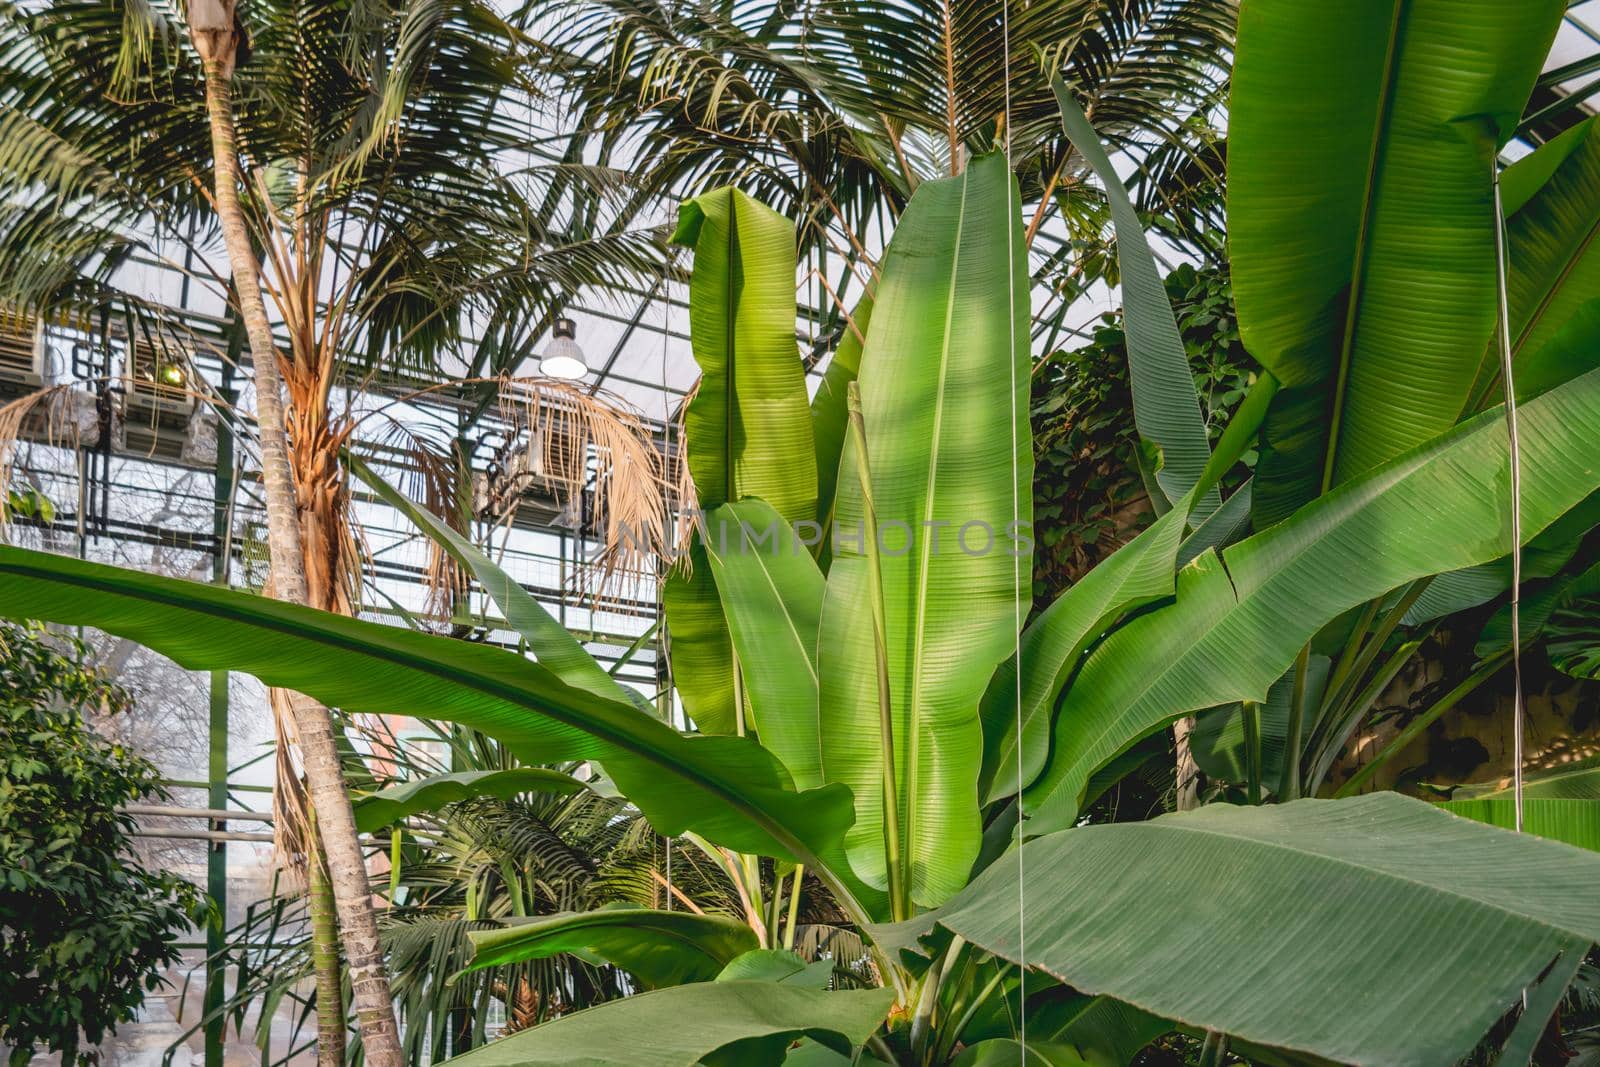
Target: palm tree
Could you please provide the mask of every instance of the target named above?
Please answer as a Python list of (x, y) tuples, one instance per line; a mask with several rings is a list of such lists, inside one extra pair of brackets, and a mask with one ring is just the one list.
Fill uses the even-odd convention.
[[(73, 0), (52, 6), (0, 3), (0, 86), (5, 132), (0, 158), (0, 307), (85, 321), (109, 313), (153, 320), (195, 346), (213, 344), (186, 321), (121, 289), (122, 269), (137, 256), (172, 265), (167, 252), (182, 248), (189, 275), (224, 301), (250, 344), (274, 596), (345, 614), (355, 611), (359, 564), (339, 455), (358, 427), (336, 396), (354, 376), (422, 370), (453, 353), (477, 380), (512, 371), (561, 304), (580, 289), (659, 272), (658, 238), (617, 228), (591, 235), (578, 217), (543, 202), (556, 183), (614, 184), (603, 168), (541, 165), (525, 122), (534, 101), (517, 70), (528, 40), (480, 1), (301, 4), (265, 2)], [(344, 1027), (330, 890), (366, 1057), (380, 1067), (401, 1063), (401, 1050), (364, 866), (328, 709), (297, 694), (278, 693), (299, 745), (314, 820), (305, 820), (322, 860), (309, 863), (313, 910), (319, 916), (320, 1058), (341, 1062)], [(480, 384), (480, 410), (493, 401), (493, 384)]]
[[(1138, 165), (1131, 182), (1141, 209), (1172, 217), (1174, 238), (1214, 259), (1221, 216), (1221, 135), (1211, 126), (1226, 96), (1237, 0), (942, 0), (760, 0), (736, 5), (677, 0), (526, 0), (520, 19), (547, 42), (539, 67), (573, 124), (568, 159), (627, 159), (640, 177), (634, 205), (685, 198), (730, 183), (798, 221), (800, 257), (840, 284), (842, 260), (865, 278), (887, 231), (920, 181), (958, 171), (970, 155), (1007, 144), (1031, 219), (1026, 231), (1037, 281), (1058, 295), (1035, 319), (1047, 331), (1088, 282), (1116, 274), (1105, 252), (1106, 206), (1099, 192), (1077, 179), (1087, 170), (1063, 134), (1049, 80), (1058, 72), (1074, 87), (1103, 137)], [(818, 289), (821, 307), (854, 299)], [(834, 305), (831, 324), (837, 337), (844, 313)]]
[[(283, 412), (277, 347), (259, 283), (260, 269), (238, 193), (240, 177), (231, 83), (240, 47), (247, 46), (233, 0), (196, 0), (188, 10), (191, 40), (203, 64), (206, 105), (212, 144), (216, 212), (231, 269), (233, 290), (249, 342), (257, 384), (257, 412), (273, 595), (294, 603), (311, 604), (301, 531)], [(354, 1002), (363, 1033), (363, 1047), (376, 1064), (399, 1063), (399, 1038), (373, 911), (360, 884), (342, 884), (358, 877), (365, 866), (342, 773), (329, 709), (299, 694), (278, 690), (270, 698), (289, 710), (304, 759), (311, 803), (318, 814), (316, 842), (307, 863), (318, 978), (319, 1063), (331, 1067), (343, 1060), (344, 1020), (338, 984), (339, 964), (326, 897), (345, 905), (337, 920), (344, 933)]]

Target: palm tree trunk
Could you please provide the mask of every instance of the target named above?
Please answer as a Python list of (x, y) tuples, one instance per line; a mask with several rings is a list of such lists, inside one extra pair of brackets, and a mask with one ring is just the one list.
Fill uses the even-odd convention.
[[(229, 77), (234, 43), (230, 30), (219, 49), (216, 32), (194, 34), (206, 71), (206, 96), (215, 163), (215, 204), (234, 277), (254, 364), (274, 593), (279, 598), (305, 604), (307, 589), (297, 501), (290, 469), (276, 349), (259, 284), (259, 267), (238, 197), (239, 176)], [(301, 694), (288, 694), (302, 753), (309, 794), (335, 900), (365, 1059), (373, 1067), (404, 1067), (366, 871), (328, 709)]]
[(313, 840), (306, 857), (308, 906), (315, 980), (317, 992), (317, 1067), (343, 1067), (345, 1051), (345, 1009), (342, 993), (342, 965), (339, 953), (339, 935), (331, 886), (325, 867), (321, 846)]

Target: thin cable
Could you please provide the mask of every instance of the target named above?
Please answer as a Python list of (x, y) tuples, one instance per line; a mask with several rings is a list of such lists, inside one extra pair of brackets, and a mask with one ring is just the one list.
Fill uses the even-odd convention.
[[(1001, 0), (1002, 15), (1004, 116), (1003, 145), (1007, 166), (1007, 298), (1008, 346), (1007, 357), (1010, 385), (1010, 447), (1013, 537), (1020, 533), (1020, 504), (1017, 419), (1016, 323), (1015, 318), (1014, 212), (1010, 200), (1012, 176), (1012, 108), (1010, 86), (1009, 0)], [(1018, 888), (1019, 1041), (1026, 1045), (1026, 973), (1027, 969), (1025, 912), (1026, 900), (1020, 784), (1023, 779), (1023, 758), (1022, 673), (1021, 654), (1022, 600), (1021, 549), (1014, 544), (1011, 555), (1013, 560), (1013, 629), (1016, 661), (1014, 702), (1015, 713), (1017, 778), (1018, 782), (1016, 837)]]
[(1507, 257), (1505, 223), (1498, 165), (1492, 161), (1494, 197), (1499, 344), (1509, 446), (1509, 473), (1511, 504), (1512, 575), (1510, 599), (1512, 658), (1514, 683), (1513, 730), (1513, 763), (1514, 828), (1519, 834), (1523, 829), (1524, 704), (1520, 652), (1520, 591), (1522, 564), (1521, 507), (1521, 466), (1507, 290)]
[[(673, 416), (668, 388), (669, 365), (671, 294), (667, 268), (663, 272), (658, 292), (662, 300), (661, 395), (663, 406), (663, 438), (666, 463), (673, 463)], [(670, 726), (677, 728), (676, 698), (670, 656), (670, 637), (665, 622), (663, 583), (665, 579), (665, 569), (659, 566), (655, 585), (658, 627), (658, 652), (665, 670), (667, 717)], [(664, 534), (670, 551), (676, 547), (677, 520), (673, 512), (671, 493), (678, 480), (673, 476), (672, 468), (664, 465), (662, 469), (663, 479), (669, 483), (663, 495), (667, 502), (666, 527)], [(673, 911), (672, 837), (667, 835), (665, 855), (666, 910)]]

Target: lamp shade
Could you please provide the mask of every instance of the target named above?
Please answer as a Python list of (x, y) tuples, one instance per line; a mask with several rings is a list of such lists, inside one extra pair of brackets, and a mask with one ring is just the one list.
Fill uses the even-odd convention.
[(582, 349), (575, 341), (575, 323), (569, 318), (558, 318), (554, 324), (552, 340), (540, 359), (539, 370), (543, 376), (567, 380), (578, 380), (587, 375), (589, 371)]

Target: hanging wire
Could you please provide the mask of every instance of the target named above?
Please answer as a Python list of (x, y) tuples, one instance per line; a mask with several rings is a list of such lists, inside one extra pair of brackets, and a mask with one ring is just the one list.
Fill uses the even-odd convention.
[[(673, 462), (673, 437), (674, 419), (669, 390), (669, 351), (671, 336), (671, 288), (668, 280), (670, 264), (663, 269), (662, 280), (658, 290), (662, 304), (661, 387), (664, 453), (668, 465)], [(655, 586), (658, 627), (658, 653), (664, 666), (666, 711), (669, 725), (677, 729), (676, 701), (670, 655), (670, 636), (665, 622), (664, 595), (665, 567), (658, 564)], [(672, 911), (674, 894), (672, 866), (673, 839), (669, 834), (665, 840), (666, 910)], [(667, 503), (668, 513), (666, 517), (669, 529), (676, 528), (670, 484), (663, 496)], [(664, 466), (664, 474), (671, 483), (671, 466)], [(676, 542), (669, 538), (666, 543), (670, 546)]]
[(1509, 474), (1511, 505), (1511, 552), (1512, 574), (1510, 596), (1511, 636), (1514, 689), (1513, 694), (1513, 775), (1514, 829), (1522, 833), (1524, 820), (1523, 782), (1525, 716), (1521, 662), (1520, 593), (1522, 566), (1521, 506), (1521, 466), (1507, 290), (1507, 242), (1498, 161), (1491, 161), (1493, 180), (1498, 311), (1498, 333), (1509, 448)]
[[(1008, 174), (1007, 195), (1007, 298), (1008, 345), (1007, 358), (1010, 380), (1010, 449), (1013, 532), (1020, 530), (1020, 498), (1018, 461), (1016, 348), (1014, 234), (1010, 190), (1012, 181), (1012, 143), (1011, 62), (1008, 0), (1001, 0), (1004, 93), (1003, 144)], [(1019, 1041), (1025, 1046), (1027, 1038), (1026, 993), (1027, 960), (1025, 911), (1026, 902), (1022, 804), (1020, 792), (1017, 797), (1016, 847), (1018, 886)], [(1013, 628), (1016, 662), (1014, 699), (1018, 782), (1023, 781), (1023, 738), (1021, 646), (1022, 598), (1021, 549), (1013, 545)]]

